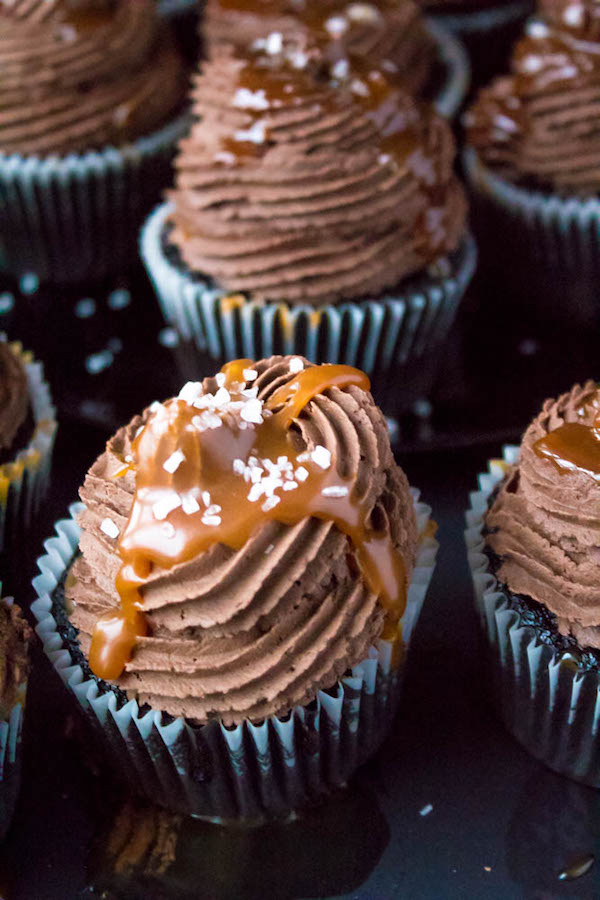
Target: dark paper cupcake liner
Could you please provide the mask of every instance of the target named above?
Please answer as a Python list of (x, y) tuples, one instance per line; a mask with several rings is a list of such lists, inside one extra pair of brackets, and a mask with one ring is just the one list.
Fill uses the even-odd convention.
[(260, 359), (279, 354), (299, 354), (316, 363), (343, 363), (359, 367), (368, 374), (381, 372), (419, 360), (425, 353), (443, 342), (453, 322), (459, 303), (474, 272), (477, 253), (472, 238), (467, 234), (459, 250), (440, 261), (436, 270), (408, 282), (403, 293), (374, 300), (324, 305), (317, 308), (302, 304), (265, 303), (249, 299), (240, 294), (228, 295), (210, 282), (190, 273), (179, 261), (166, 239), (171, 205), (163, 204), (154, 211), (145, 224), (141, 236), (141, 255), (156, 291), (164, 317), (177, 331), (183, 340), (193, 342), (198, 351), (216, 360), (238, 358)]
[(494, 277), (514, 292), (524, 313), (528, 310), (541, 318), (579, 324), (600, 320), (600, 295), (597, 287), (600, 276), (600, 199), (593, 197), (583, 199), (560, 196), (517, 186), (498, 176), (483, 163), (473, 149), (469, 147), (463, 156), (465, 169), (473, 201), (473, 220), (483, 261)]
[(33, 420), (33, 432), (27, 445), (15, 454), (14, 458), (0, 466), (0, 551), (6, 549), (6, 545), (16, 545), (27, 532), (34, 520), (47, 493), (49, 484), (52, 454), (57, 425), (49, 387), (45, 380), (42, 364), (33, 360), (30, 354), (23, 351), (20, 344), (14, 342), (12, 349), (22, 360), (27, 378), (29, 402)]
[(459, 39), (443, 23), (427, 16), (427, 28), (435, 43), (436, 47), (437, 63), (439, 71), (439, 82), (432, 94), (430, 99), (439, 114), (449, 119), (453, 119), (461, 108), (468, 92), (471, 81), (471, 69), (468, 55)]
[(600, 787), (600, 672), (581, 667), (573, 654), (556, 648), (541, 640), (536, 627), (526, 623), (491, 571), (488, 557), (484, 552), (483, 521), (491, 492), (504, 476), (507, 466), (518, 459), (519, 447), (504, 447), (504, 459), (491, 461), (487, 473), (479, 476), (479, 490), (471, 495), (471, 505), (467, 515), (466, 541), (474, 586), (475, 600), (484, 635), (496, 702), (508, 730), (531, 754), (557, 772), (594, 787)]
[[(33, 582), (38, 598), (30, 607), (38, 622), (36, 630), (52, 664), (91, 722), (116, 771), (129, 782), (133, 790), (146, 794), (153, 802), (184, 813), (216, 821), (229, 820), (257, 821), (265, 817), (282, 816), (315, 800), (333, 788), (344, 784), (353, 772), (380, 745), (396, 713), (404, 664), (392, 665), (392, 644), (383, 640), (330, 691), (321, 691), (310, 706), (294, 708), (286, 717), (270, 717), (258, 725), (248, 721), (232, 728), (215, 721), (201, 727), (144, 706), (141, 710), (135, 700), (125, 702), (107, 685), (84, 671), (72, 655), (56, 621), (55, 593), (77, 550), (80, 530), (74, 518), (83, 508), (81, 503), (70, 507), (71, 518), (56, 523), (56, 535), (45, 542), (46, 555), (38, 560), (40, 573)], [(435, 562), (437, 542), (426, 534), (430, 510), (413, 495), (422, 540), (402, 623), (403, 641), (408, 648), (426, 593)]]
[[(10, 825), (16, 805), (21, 781), (21, 735), (27, 688), (27, 682), (23, 682), (17, 689), (17, 699), (13, 707), (5, 718), (0, 718), (0, 842), (2, 841)], [(12, 604), (12, 598), (4, 598), (8, 605)]]
[(109, 147), (99, 151), (42, 158), (0, 154), (0, 260), (10, 274), (17, 277), (33, 272), (42, 281), (65, 283), (97, 278), (130, 268), (135, 257), (135, 242), (138, 228), (170, 179), (172, 158), (178, 141), (187, 131), (189, 120), (188, 115), (182, 115), (151, 135), (118, 149)]

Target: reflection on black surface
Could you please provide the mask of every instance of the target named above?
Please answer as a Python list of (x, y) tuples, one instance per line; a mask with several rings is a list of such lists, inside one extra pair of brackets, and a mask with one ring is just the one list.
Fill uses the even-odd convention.
[(139, 798), (128, 797), (117, 802), (93, 843), (89, 858), (90, 883), (83, 896), (100, 896), (105, 900), (187, 900), (202, 898), (213, 900), (237, 900), (243, 894), (245, 900), (293, 900), (300, 897), (322, 898), (351, 892), (359, 888), (376, 866), (389, 840), (389, 829), (372, 790), (360, 776), (351, 787), (335, 794), (316, 808), (304, 812), (286, 824), (273, 823), (253, 828), (214, 826), (160, 809)]
[[(600, 856), (600, 798), (597, 791), (540, 768), (536, 775), (525, 782), (512, 815), (506, 837), (506, 863), (511, 878), (526, 890), (524, 896), (529, 900), (553, 900), (553, 898), (576, 897), (580, 900), (596, 900), (599, 896), (600, 873), (598, 860)], [(595, 864), (585, 866), (591, 857), (595, 857)], [(568, 880), (560, 877), (563, 872), (571, 876)]]

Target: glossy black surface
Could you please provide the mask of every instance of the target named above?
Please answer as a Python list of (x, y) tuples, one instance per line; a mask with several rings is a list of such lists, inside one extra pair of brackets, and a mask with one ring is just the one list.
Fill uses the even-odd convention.
[[(596, 337), (524, 329), (495, 302), (466, 302), (442, 365), (430, 408), (423, 401), (401, 423), (397, 453), (413, 484), (420, 486), (440, 525), (439, 562), (411, 650), (402, 707), (393, 732), (376, 758), (360, 772), (348, 789), (290, 823), (233, 831), (170, 816), (131, 800), (104, 770), (48, 662), (37, 652), (26, 718), (24, 783), (17, 814), (0, 854), (0, 895), (6, 900), (66, 900), (87, 896), (109, 898), (208, 898), (216, 900), (323, 898), (528, 898), (600, 898), (598, 862), (576, 882), (559, 881), (560, 872), (599, 851), (600, 815), (596, 793), (553, 774), (531, 758), (509, 737), (491, 710), (473, 610), (462, 530), (464, 509), (476, 475), (505, 440), (515, 439), (544, 397), (597, 372)], [(97, 287), (92, 294), (39, 291), (28, 296), (0, 294), (0, 326), (32, 347), (46, 362), (60, 416), (51, 496), (17, 565), (4, 574), (22, 603), (30, 602), (34, 562), (56, 519), (65, 514), (88, 467), (113, 429), (149, 402), (170, 395), (181, 381), (171, 332), (165, 330), (144, 276), (133, 273), (130, 293), (108, 299), (113, 286)], [(110, 842), (129, 822), (132, 828), (129, 852), (114, 856)], [(165, 868), (161, 851), (174, 848), (175, 860)], [(133, 847), (143, 848), (135, 864)]]

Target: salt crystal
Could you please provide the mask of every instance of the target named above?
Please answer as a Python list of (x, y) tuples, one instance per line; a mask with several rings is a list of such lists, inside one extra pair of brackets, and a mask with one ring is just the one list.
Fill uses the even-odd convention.
[(298, 486), (297, 482), (293, 481), (286, 481), (283, 486), (283, 490), (286, 491), (290, 491), (298, 488)]
[(223, 388), (226, 383), (226, 377), (225, 373), (221, 372), (218, 372), (215, 378), (216, 382), (218, 388)]
[(297, 481), (304, 482), (308, 478), (309, 474), (308, 470), (305, 467), (301, 466), (296, 469), (294, 474)]
[(169, 473), (172, 474), (177, 470), (181, 463), (185, 461), (185, 455), (179, 450), (175, 450), (171, 455), (163, 464), (163, 469)]
[(200, 507), (196, 499), (188, 493), (183, 495), (182, 496), (182, 507), (184, 514), (191, 515), (199, 511)]
[(243, 420), (250, 423), (261, 424), (263, 420), (262, 415), (262, 402), (257, 399), (249, 399), (244, 405), (240, 412), (240, 415)]
[(174, 492), (170, 492), (166, 495), (154, 503), (152, 508), (154, 517), (158, 520), (162, 520), (166, 519), (170, 512), (177, 508), (181, 505), (181, 499), (179, 495)]
[(101, 523), (100, 528), (102, 532), (112, 539), (116, 539), (120, 535), (119, 529), (113, 520), (107, 517)]
[(279, 503), (281, 498), (276, 495), (271, 495), (265, 502), (261, 507), (262, 511), (267, 512), (276, 507)]
[(321, 445), (317, 445), (310, 455), (313, 462), (323, 469), (328, 469), (331, 464), (331, 452), (326, 448)]
[(203, 504), (207, 507), (211, 505), (211, 497), (209, 492), (205, 490), (205, 491), (202, 492), (201, 496)]
[(234, 459), (232, 464), (234, 473), (242, 475), (244, 474), (246, 468), (243, 460), (238, 458)]
[(179, 393), (178, 398), (189, 404), (193, 404), (203, 391), (201, 382), (187, 382), (182, 388)]
[(167, 538), (171, 539), (175, 537), (176, 532), (174, 526), (168, 522), (164, 522), (161, 527), (163, 532)]
[(294, 374), (298, 373), (304, 369), (304, 364), (301, 358), (297, 357), (293, 357), (289, 363), (289, 369), (290, 373)]
[(221, 518), (217, 515), (210, 515), (204, 514), (202, 518), (202, 524), (207, 526), (216, 527), (221, 524)]
[(344, 486), (338, 485), (333, 485), (323, 489), (321, 493), (323, 496), (335, 498), (341, 498), (347, 496), (348, 492), (348, 488)]
[(243, 375), (245, 382), (251, 382), (255, 380), (258, 376), (258, 372), (253, 369), (243, 369)]

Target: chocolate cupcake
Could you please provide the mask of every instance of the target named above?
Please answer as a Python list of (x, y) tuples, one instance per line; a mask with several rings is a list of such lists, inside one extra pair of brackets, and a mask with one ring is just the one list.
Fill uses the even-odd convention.
[(466, 118), (469, 147), (465, 159), (468, 178), (473, 193), (475, 222), (490, 279), (499, 279), (505, 294), (512, 295), (525, 314), (531, 310), (535, 316), (576, 323), (597, 321), (600, 310), (596, 288), (600, 267), (599, 225), (600, 221), (600, 132), (596, 124), (596, 111), (600, 98), (600, 20), (596, 3), (549, 0), (540, 4), (540, 17), (528, 25), (526, 34), (514, 49), (510, 75), (498, 78), (488, 87), (483, 89)]
[(22, 617), (18, 607), (14, 605), (11, 598), (0, 599), (0, 841), (4, 837), (9, 827), (16, 803), (20, 784), (21, 766), (21, 733), (29, 667), (29, 657), (28, 648), (32, 634), (30, 628)]
[(439, 27), (431, 27), (413, 0), (377, 0), (371, 3), (352, 3), (328, 0), (315, 3), (309, 0), (229, 0), (208, 0), (204, 15), (204, 34), (208, 55), (217, 47), (232, 43), (242, 48), (266, 41), (271, 34), (294, 39), (300, 32), (318, 41), (328, 59), (333, 63), (349, 54), (368, 60), (370, 65), (386, 68), (397, 73), (407, 90), (431, 100), (441, 114), (452, 117), (462, 105), (469, 83), (468, 62), (461, 47)]
[(395, 714), (405, 656), (433, 566), (436, 546), (424, 507), (393, 460), (384, 418), (373, 402), (365, 374), (345, 366), (313, 366), (298, 357), (277, 357), (257, 363), (240, 359), (201, 383), (187, 383), (177, 398), (153, 405), (113, 437), (86, 477), (75, 521), (59, 523), (35, 584), (40, 598), (32, 607), (46, 651), (99, 730), (117, 768), (157, 803), (194, 815), (244, 819), (285, 814), (340, 784), (379, 746)]
[(600, 787), (600, 743), (598, 737), (598, 692), (600, 688), (600, 608), (596, 561), (600, 545), (598, 515), (600, 500), (600, 390), (592, 381), (546, 403), (525, 433), (520, 448), (506, 448), (504, 461), (493, 461), (489, 474), (480, 478), (480, 492), (473, 496), (467, 536), (479, 610), (490, 657), (494, 687), (505, 723), (532, 754), (555, 770), (585, 783)]
[(195, 80), (193, 96), (197, 122), (180, 146), (175, 191), (149, 219), (142, 234), (142, 254), (167, 320), (216, 360), (240, 355), (254, 358), (279, 352), (304, 354), (311, 360), (355, 364), (370, 373), (413, 361), (444, 338), (474, 268), (474, 249), (466, 232), (464, 192), (453, 172), (455, 142), (447, 122), (406, 94), (394, 76), (353, 57), (329, 65), (316, 45), (284, 41), (278, 36), (264, 49), (217, 48)]
[(48, 386), (44, 379), (42, 364), (34, 361), (31, 353), (23, 351), (21, 344), (7, 342), (5, 335), (0, 334), (0, 552), (4, 552), (5, 580), (10, 564), (8, 549), (11, 557), (33, 522), (48, 489), (53, 445), (57, 424)]
[(42, 9), (23, 0), (6, 0), (0, 7), (0, 65), (3, 75), (3, 97), (0, 115), (0, 234), (5, 268), (16, 277), (32, 271), (44, 280), (75, 281), (102, 275), (131, 263), (132, 235), (168, 180), (175, 142), (185, 131), (185, 75), (183, 65), (151, 0), (48, 0)]

